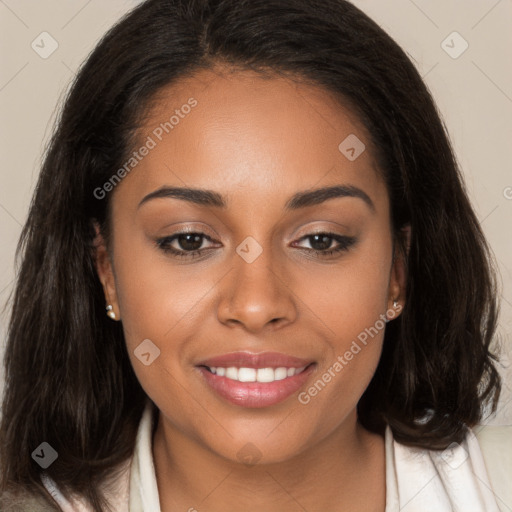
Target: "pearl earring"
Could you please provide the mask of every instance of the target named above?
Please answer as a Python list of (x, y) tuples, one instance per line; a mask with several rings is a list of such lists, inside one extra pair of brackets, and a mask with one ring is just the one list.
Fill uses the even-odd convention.
[(396, 308), (398, 304), (398, 302), (395, 298), (393, 301), (393, 307)]
[(110, 318), (114, 320), (116, 319), (116, 315), (114, 311), (113, 312), (113, 307), (110, 303), (106, 308), (107, 314)]

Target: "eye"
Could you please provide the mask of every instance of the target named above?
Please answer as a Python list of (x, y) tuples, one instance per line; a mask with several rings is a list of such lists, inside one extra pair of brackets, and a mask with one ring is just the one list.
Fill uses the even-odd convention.
[[(182, 232), (156, 240), (156, 244), (162, 251), (178, 258), (194, 258), (199, 256), (206, 251), (214, 248), (204, 248), (203, 244), (205, 240), (213, 242), (212, 238), (201, 232), (190, 232)], [(302, 247), (299, 248), (309, 253), (313, 253), (319, 257), (328, 257), (348, 250), (356, 241), (355, 237), (344, 236), (326, 232), (308, 234), (299, 240), (308, 240), (312, 248)], [(338, 245), (332, 247), (333, 242)]]
[(198, 256), (207, 249), (201, 248), (205, 239), (211, 241), (213, 240), (206, 234), (199, 232), (181, 232), (155, 241), (160, 249), (177, 257), (192, 258)]
[[(320, 257), (328, 257), (340, 252), (347, 251), (356, 241), (355, 237), (346, 236), (325, 232), (321, 232), (304, 236), (300, 240), (308, 240), (312, 248), (302, 248), (307, 251), (311, 252)], [(333, 242), (338, 244), (332, 247)]]

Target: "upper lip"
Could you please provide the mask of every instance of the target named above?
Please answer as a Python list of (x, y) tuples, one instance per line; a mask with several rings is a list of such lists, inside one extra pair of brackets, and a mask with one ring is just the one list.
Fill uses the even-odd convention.
[(207, 359), (200, 362), (197, 366), (220, 367), (227, 367), (266, 368), (271, 367), (276, 368), (280, 367), (295, 368), (300, 368), (308, 365), (314, 361), (308, 360), (276, 352), (264, 352), (260, 353), (242, 352), (232, 352)]

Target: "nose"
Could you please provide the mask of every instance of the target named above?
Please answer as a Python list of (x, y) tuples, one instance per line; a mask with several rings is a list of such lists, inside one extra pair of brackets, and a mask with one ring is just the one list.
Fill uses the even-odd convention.
[(289, 274), (283, 270), (282, 266), (272, 261), (271, 250), (264, 249), (257, 259), (251, 262), (245, 260), (237, 254), (233, 257), (233, 270), (229, 273), (220, 290), (221, 296), (218, 306), (218, 320), (228, 326), (241, 325), (248, 331), (252, 333), (257, 333), (269, 328), (280, 328), (294, 321), (297, 316), (297, 310), (295, 297), (293, 293), (293, 283)]

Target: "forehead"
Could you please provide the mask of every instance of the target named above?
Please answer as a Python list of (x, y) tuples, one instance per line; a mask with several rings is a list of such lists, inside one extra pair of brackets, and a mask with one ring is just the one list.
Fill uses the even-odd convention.
[(249, 193), (253, 202), (264, 206), (274, 199), (282, 203), (284, 196), (289, 197), (298, 190), (344, 183), (363, 188), (378, 201), (383, 186), (376, 168), (367, 131), (355, 114), (341, 104), (325, 89), (279, 76), (264, 76), (252, 71), (229, 72), (224, 69), (202, 70), (163, 89), (154, 97), (139, 129), (136, 150), (145, 144), (152, 147), (121, 185), (134, 200), (163, 185), (190, 186), (222, 191), (228, 202)]

